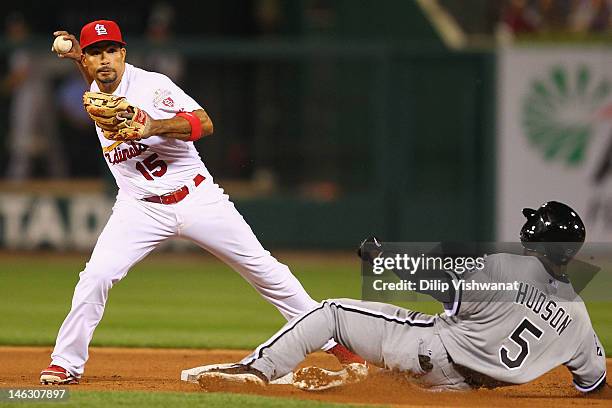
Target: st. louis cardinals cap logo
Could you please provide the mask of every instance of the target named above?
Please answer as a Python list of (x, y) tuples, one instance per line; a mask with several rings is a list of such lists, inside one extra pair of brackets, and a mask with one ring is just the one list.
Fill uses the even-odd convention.
[(108, 35), (105, 25), (101, 24), (96, 24), (94, 28), (98, 36), (99, 35)]
[(80, 36), (80, 47), (83, 49), (95, 43), (102, 41), (111, 41), (116, 42), (124, 46), (126, 44), (123, 38), (119, 27), (116, 22), (109, 20), (96, 20), (87, 24), (82, 28)]

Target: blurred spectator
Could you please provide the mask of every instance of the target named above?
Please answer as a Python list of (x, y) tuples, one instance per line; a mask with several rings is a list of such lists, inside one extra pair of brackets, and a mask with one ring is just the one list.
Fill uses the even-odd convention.
[(603, 33), (609, 31), (612, 6), (612, 0), (507, 0), (501, 10), (497, 33), (499, 41), (511, 40), (515, 35), (528, 33), (541, 34), (578, 33)]
[(537, 0), (535, 7), (536, 23), (536, 30), (542, 32), (561, 32), (567, 30), (567, 20), (570, 9), (570, 4), (568, 0)]
[(89, 89), (82, 77), (76, 70), (71, 69), (69, 74), (61, 81), (57, 90), (57, 100), (63, 121), (60, 122), (62, 132), (65, 136), (65, 149), (70, 158), (72, 177), (98, 177), (106, 174), (106, 164), (99, 159), (97, 166), (92, 158), (100, 157), (99, 151), (100, 147), (93, 125), (82, 104), (82, 97), (84, 92)]
[(505, 6), (502, 11), (500, 22), (504, 27), (506, 29), (515, 34), (527, 33), (535, 31), (537, 22), (536, 19), (537, 18), (532, 8), (528, 7), (528, 0), (510, 0)]
[(175, 13), (173, 8), (168, 3), (160, 2), (155, 4), (152, 8), (146, 31), (146, 35), (153, 49), (144, 57), (143, 66), (145, 69), (165, 74), (176, 83), (180, 83), (184, 72), (184, 59), (182, 55), (176, 51), (165, 47), (172, 38), (172, 25)]
[(461, 26), (465, 33), (476, 40), (481, 40), (492, 34), (496, 35), (500, 41), (511, 40), (517, 35), (527, 34), (530, 39), (542, 35), (551, 39), (551, 33), (555, 40), (571, 39), (571, 33), (599, 33), (610, 32), (611, 22), (612, 0), (463, 0), (459, 2), (455, 0), (438, 0)]
[(589, 3), (591, 7), (591, 15), (588, 24), (588, 28), (589, 32), (597, 33), (604, 32), (608, 30), (610, 26), (610, 1), (606, 0), (591, 0)]
[(588, 31), (589, 26), (593, 16), (592, 0), (573, 0), (572, 9), (569, 19), (570, 30), (574, 32), (584, 32)]
[(7, 171), (7, 177), (16, 181), (21, 181), (33, 176), (35, 159), (40, 158), (45, 164), (45, 174), (57, 178), (67, 176), (67, 165), (58, 136), (55, 110), (55, 105), (51, 96), (50, 82), (48, 66), (44, 64), (45, 56), (37, 54), (28, 44), (29, 36), (29, 28), (23, 16), (18, 13), (12, 13), (6, 17), (6, 36), (13, 48), (8, 58), (9, 71), (2, 83), (3, 90), (11, 95), (8, 140), (9, 155)]
[(83, 129), (87, 129), (89, 134), (93, 128), (91, 120), (83, 107), (82, 98), (85, 91), (89, 90), (89, 86), (84, 82), (82, 76), (77, 72), (72, 72), (61, 84), (57, 92), (58, 96), (59, 106), (63, 115), (71, 125), (73, 127)]
[(572, 14), (570, 17), (570, 27), (573, 32), (587, 32), (600, 33), (609, 30), (610, 26), (610, 0), (574, 0)]

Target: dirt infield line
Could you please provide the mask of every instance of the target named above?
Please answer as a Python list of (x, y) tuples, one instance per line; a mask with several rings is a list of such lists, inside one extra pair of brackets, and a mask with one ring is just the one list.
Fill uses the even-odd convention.
[[(612, 397), (609, 392), (587, 399), (572, 387), (570, 373), (561, 366), (530, 384), (493, 390), (435, 393), (427, 392), (404, 380), (390, 375), (381, 375), (370, 378), (366, 382), (320, 393), (303, 392), (290, 386), (270, 386), (262, 389), (228, 388), (221, 391), (279, 397), (348, 403), (375, 404), (387, 404), (397, 406), (490, 406), (505, 407), (550, 406), (612, 406)], [(202, 392), (198, 385), (180, 381), (180, 370), (206, 364), (236, 361), (246, 355), (248, 351), (232, 350), (150, 349), (134, 348), (92, 348), (85, 375), (79, 385), (69, 387), (76, 392), (83, 390), (111, 391)], [(38, 387), (38, 373), (49, 363), (50, 347), (0, 347), (0, 359), (3, 369), (0, 373), (0, 387)], [(333, 368), (339, 367), (334, 358), (322, 353), (315, 353), (305, 361), (303, 365), (317, 365)], [(612, 359), (608, 359), (608, 371), (612, 365)]]

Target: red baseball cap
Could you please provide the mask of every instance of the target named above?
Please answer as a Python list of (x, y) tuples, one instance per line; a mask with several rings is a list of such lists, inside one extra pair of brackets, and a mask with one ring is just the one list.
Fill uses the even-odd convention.
[(84, 25), (80, 34), (80, 47), (83, 49), (95, 43), (103, 41), (111, 41), (126, 45), (126, 44), (123, 40), (120, 29), (116, 22), (109, 20), (97, 20)]

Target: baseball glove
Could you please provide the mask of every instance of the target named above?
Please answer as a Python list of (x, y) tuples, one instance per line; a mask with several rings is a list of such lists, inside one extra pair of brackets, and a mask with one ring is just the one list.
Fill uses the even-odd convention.
[(145, 111), (140, 109), (129, 102), (125, 97), (121, 97), (101, 92), (94, 92), (86, 91), (83, 96), (83, 101), (84, 107), (90, 117), (103, 131), (104, 137), (110, 140), (121, 141), (138, 140), (148, 137), (148, 131), (150, 127), (150, 117)]

